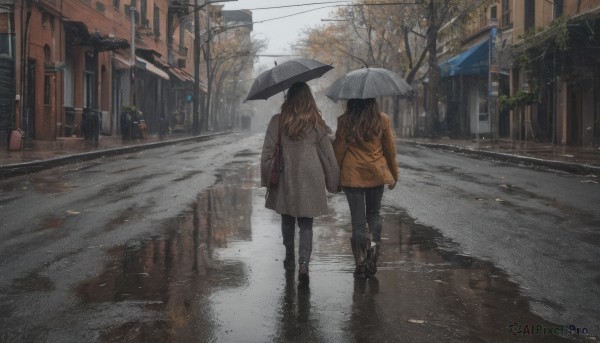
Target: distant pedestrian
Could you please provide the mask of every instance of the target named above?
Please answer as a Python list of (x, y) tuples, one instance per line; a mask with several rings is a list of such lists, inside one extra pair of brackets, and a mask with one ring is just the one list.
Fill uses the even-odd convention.
[[(283, 265), (286, 270), (295, 270), (294, 238), (296, 221), (300, 229), (298, 256), (298, 279), (302, 282), (309, 282), (309, 265), (312, 248), (312, 236), (313, 218), (327, 213), (327, 203), (326, 190), (333, 192), (338, 191), (339, 171), (329, 134), (331, 131), (324, 121), (307, 84), (302, 82), (291, 85), (281, 107), (281, 113), (273, 116), (268, 125), (261, 156), (261, 185), (268, 188), (265, 206), (281, 214), (282, 221), (281, 227), (286, 256)], [(281, 168), (277, 170), (279, 180), (276, 185), (272, 185), (271, 169), (274, 158), (272, 158), (279, 141), (281, 145)]]
[[(381, 240), (382, 222), (380, 212), (382, 195), (386, 183), (390, 190), (394, 188), (398, 179), (398, 168), (396, 160), (396, 151), (393, 132), (390, 119), (385, 113), (381, 112), (375, 99), (348, 99), (346, 111), (339, 117), (335, 140), (333, 144), (336, 157), (340, 170), (340, 183), (349, 203), (351, 215), (352, 233), (351, 244), (356, 266), (354, 273), (355, 278), (364, 279), (376, 273), (376, 264), (381, 246)], [(375, 245), (371, 249), (371, 235)]]

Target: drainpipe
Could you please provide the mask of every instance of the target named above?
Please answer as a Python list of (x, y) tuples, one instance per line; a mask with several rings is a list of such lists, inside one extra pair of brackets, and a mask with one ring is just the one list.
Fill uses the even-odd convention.
[(130, 75), (130, 105), (135, 107), (135, 67), (136, 63), (135, 58), (135, 12), (136, 8), (132, 5), (130, 8), (131, 31), (131, 35), (130, 40), (131, 40), (130, 53), (130, 62), (131, 66)]
[(9, 57), (13, 58), (12, 53), (12, 42), (11, 19), (11, 11), (7, 9), (6, 15), (7, 13), (8, 27), (8, 41)]
[(552, 145), (556, 144), (556, 135), (557, 127), (556, 129), (557, 119), (557, 96), (558, 82), (558, 78), (556, 74), (556, 49), (554, 49), (553, 62), (553, 98), (552, 121), (553, 125), (552, 140)]
[[(25, 22), (25, 30), (21, 24), (22, 31), (21, 48), (21, 95), (21, 112), (20, 125), (21, 129), (25, 126), (26, 133), (25, 140), (30, 133), (28, 132), (29, 126), (28, 114), (29, 110), (27, 91), (28, 81), (28, 61), (29, 51), (28, 47), (29, 43), (28, 41), (31, 15), (31, 6), (27, 0), (23, 0), (21, 4), (21, 23), (23, 24), (23, 14), (25, 10), (25, 6), (27, 6)], [(24, 5), (26, 1), (27, 5)]]

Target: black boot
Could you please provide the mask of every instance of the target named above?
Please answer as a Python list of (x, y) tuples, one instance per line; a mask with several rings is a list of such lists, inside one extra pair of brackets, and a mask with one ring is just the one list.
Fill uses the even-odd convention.
[(370, 276), (375, 275), (377, 271), (377, 261), (379, 256), (380, 250), (380, 242), (376, 242), (373, 246), (370, 242), (367, 242), (367, 245), (369, 248), (367, 252), (367, 262), (366, 266), (367, 272)]
[(303, 284), (307, 284), (309, 281), (309, 271), (308, 264), (304, 262), (303, 262), (299, 264), (298, 275), (298, 281)]
[(356, 265), (354, 273), (354, 277), (357, 279), (365, 279), (368, 277), (366, 263), (367, 265), (367, 247), (366, 242), (362, 242), (351, 238), (351, 244), (353, 253), (355, 260), (355, 265)]
[(372, 247), (373, 253), (373, 262), (376, 264), (378, 260), (381, 253), (381, 241), (376, 241), (374, 246)]
[(286, 270), (291, 270), (291, 271), (295, 270), (295, 260), (294, 245), (292, 244), (290, 245), (285, 245), (286, 251), (286, 257), (283, 262), (284, 268)]

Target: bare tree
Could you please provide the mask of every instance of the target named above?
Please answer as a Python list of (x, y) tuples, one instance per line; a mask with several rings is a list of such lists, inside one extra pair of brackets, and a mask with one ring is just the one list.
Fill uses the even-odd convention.
[(211, 102), (214, 105), (212, 123), (220, 129), (233, 127), (237, 121), (236, 110), (248, 90), (246, 80), (251, 78), (254, 63), (257, 58), (257, 54), (267, 46), (265, 41), (252, 38), (248, 35), (237, 35), (233, 34), (220, 36), (213, 45), (216, 57), (212, 59), (211, 75), (208, 78), (213, 82), (214, 90)]
[[(408, 83), (413, 84), (417, 76), (427, 74), (428, 82), (427, 102), (428, 118), (426, 129), (428, 135), (435, 135), (438, 118), (438, 105), (440, 78), (440, 72), (438, 64), (438, 43), (443, 35), (453, 35), (469, 17), (473, 10), (498, 0), (404, 0), (400, 5), (398, 0), (360, 0), (358, 4), (338, 10), (334, 19), (335, 23), (306, 30), (299, 43), (307, 51), (322, 55), (336, 56), (340, 61), (345, 61), (339, 56), (346, 56), (346, 60), (359, 61), (366, 65), (383, 67), (395, 71), (404, 76)], [(398, 119), (399, 98), (394, 100), (393, 116), (396, 124)], [(357, 63), (348, 63), (343, 72), (355, 69)]]

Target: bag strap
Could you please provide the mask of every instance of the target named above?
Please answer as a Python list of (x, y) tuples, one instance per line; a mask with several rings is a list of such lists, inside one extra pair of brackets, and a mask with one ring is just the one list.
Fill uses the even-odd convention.
[(282, 123), (282, 118), (283, 114), (280, 114), (278, 125), (278, 136), (277, 145), (281, 145), (281, 141)]

